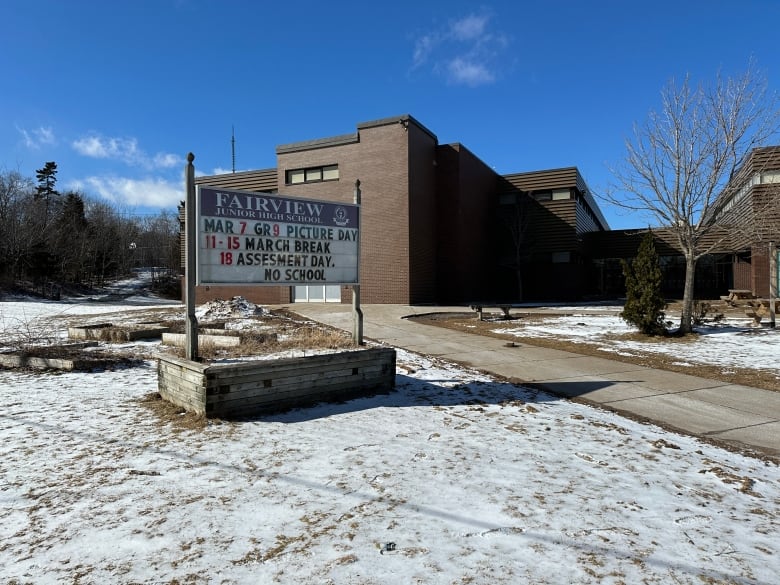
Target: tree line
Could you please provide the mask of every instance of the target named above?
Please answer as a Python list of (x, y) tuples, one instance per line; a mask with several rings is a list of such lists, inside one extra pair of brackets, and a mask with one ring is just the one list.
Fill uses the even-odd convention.
[(14, 171), (0, 171), (0, 287), (20, 286), (48, 295), (64, 286), (101, 286), (111, 279), (128, 274), (135, 267), (155, 267), (160, 269), (159, 274), (169, 274), (174, 281), (180, 267), (179, 221), (177, 214), (164, 210), (154, 216), (134, 216), (124, 213), (107, 202), (93, 199), (74, 191), (60, 192), (57, 188), (57, 166), (55, 162), (46, 162), (33, 179)]

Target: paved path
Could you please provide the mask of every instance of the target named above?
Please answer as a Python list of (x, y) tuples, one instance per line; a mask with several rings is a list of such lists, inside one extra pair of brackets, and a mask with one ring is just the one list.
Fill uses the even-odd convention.
[[(404, 305), (364, 305), (364, 336), (400, 348), (453, 361), (521, 383), (544, 389), (561, 396), (576, 397), (625, 414), (642, 417), (683, 432), (762, 452), (776, 458), (780, 455), (780, 393), (594, 357), (519, 343), (517, 347), (506, 347), (503, 340), (424, 324), (403, 317), (434, 312), (464, 312), (464, 307), (416, 307)], [(351, 306), (339, 304), (301, 304), (287, 307), (304, 316), (351, 332), (353, 325)]]

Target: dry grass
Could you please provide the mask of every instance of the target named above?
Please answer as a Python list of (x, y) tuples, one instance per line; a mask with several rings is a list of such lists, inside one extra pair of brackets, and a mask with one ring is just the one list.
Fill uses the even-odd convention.
[(208, 420), (204, 415), (200, 415), (187, 411), (183, 408), (163, 400), (159, 393), (154, 392), (146, 395), (138, 400), (139, 404), (150, 411), (159, 424), (169, 426), (176, 431), (193, 430), (202, 430), (208, 424)]
[[(207, 342), (199, 348), (199, 356), (206, 361), (217, 359), (247, 357), (269, 355), (292, 350), (352, 349), (356, 347), (350, 334), (338, 329), (308, 321), (302, 321), (299, 317), (280, 312), (258, 319), (258, 330), (245, 330), (234, 334), (240, 336), (241, 344), (231, 348), (219, 348)], [(183, 349), (176, 352), (183, 354)]]

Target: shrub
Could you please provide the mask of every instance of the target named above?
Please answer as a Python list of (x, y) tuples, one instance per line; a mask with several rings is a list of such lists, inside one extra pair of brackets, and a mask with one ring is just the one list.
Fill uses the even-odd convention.
[(643, 238), (638, 250), (636, 258), (632, 262), (622, 261), (625, 280), (626, 292), (626, 302), (623, 310), (620, 315), (622, 319), (631, 325), (635, 326), (643, 333), (649, 335), (657, 335), (666, 333), (666, 328), (664, 323), (666, 303), (661, 293), (662, 274), (657, 253), (655, 249), (652, 232), (648, 231)]

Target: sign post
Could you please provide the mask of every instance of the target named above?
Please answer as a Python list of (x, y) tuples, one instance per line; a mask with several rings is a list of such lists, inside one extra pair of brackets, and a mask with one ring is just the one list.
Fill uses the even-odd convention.
[(198, 226), (197, 219), (197, 208), (195, 199), (194, 154), (190, 152), (187, 156), (187, 163), (185, 167), (185, 190), (186, 194), (185, 205), (186, 218), (185, 231), (186, 253), (186, 264), (185, 268), (186, 280), (185, 299), (186, 303), (185, 350), (186, 359), (193, 361), (198, 361), (198, 326), (195, 312), (196, 278), (196, 259)]
[(769, 326), (775, 329), (776, 319), (775, 305), (778, 291), (778, 252), (774, 242), (769, 242), (769, 260), (770, 264), (769, 285), (769, 299), (770, 321)]
[[(360, 285), (359, 283), (352, 286), (353, 296), (353, 341), (358, 345), (364, 345), (363, 334), (363, 315), (360, 303)], [(354, 204), (359, 206), (361, 203), (361, 198), (360, 181), (356, 179), (354, 193)], [(358, 243), (358, 265), (359, 263), (359, 241)]]

